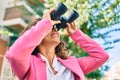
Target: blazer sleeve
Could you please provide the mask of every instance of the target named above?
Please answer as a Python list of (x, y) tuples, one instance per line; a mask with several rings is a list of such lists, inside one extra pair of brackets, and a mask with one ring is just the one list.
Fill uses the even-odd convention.
[(109, 56), (103, 48), (90, 38), (81, 31), (82, 30), (77, 29), (71, 36), (72, 39), (85, 51), (90, 55), (88, 56), (87, 56), (79, 58), (78, 59), (79, 64), (85, 74), (86, 74), (93, 71), (99, 67), (106, 62), (106, 61), (109, 57)]
[(12, 69), (19, 78), (21, 80), (22, 80), (25, 74), (28, 70), (30, 66), (30, 60), (31, 54), (35, 47), (40, 44), (43, 38), (49, 33), (52, 28), (52, 26), (51, 21), (46, 18), (45, 18), (40, 21), (34, 26), (32, 26), (32, 28), (24, 33), (23, 35), (18, 38), (15, 42), (9, 49), (6, 53), (6, 56), (12, 68)]

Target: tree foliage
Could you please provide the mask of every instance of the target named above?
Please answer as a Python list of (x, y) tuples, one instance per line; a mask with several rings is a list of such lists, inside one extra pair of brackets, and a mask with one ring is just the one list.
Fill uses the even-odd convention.
[[(62, 2), (67, 6), (69, 10), (68, 11), (65, 15), (69, 15), (70, 11), (73, 10), (73, 9), (77, 11), (80, 15), (79, 19), (76, 20), (76, 25), (85, 33), (89, 36), (94, 39), (96, 38), (103, 39), (103, 41), (104, 41), (102, 45), (104, 45), (104, 46), (109, 44), (113, 44), (119, 42), (120, 40), (120, 39), (116, 39), (112, 41), (109, 41), (106, 39), (110, 38), (109, 33), (116, 31), (120, 31), (120, 28), (115, 28), (111, 30), (106, 31), (108, 32), (101, 33), (100, 30), (103, 29), (110, 27), (116, 24), (120, 23), (120, 0), (60, 0), (54, 1), (56, 0), (49, 0), (51, 1), (46, 1), (47, 4), (49, 4), (49, 8), (51, 7), (55, 8), (56, 4), (60, 3), (58, 2)], [(85, 52), (73, 43), (70, 38), (66, 37), (67, 36), (62, 36), (62, 39), (66, 42), (69, 49), (70, 49), (71, 55), (75, 55), (77, 57), (81, 57), (85, 55), (87, 55), (87, 53)], [(96, 79), (99, 79), (100, 78), (100, 74), (99, 76), (98, 73), (101, 74), (99, 71), (100, 70), (95, 71), (95, 72), (88, 74), (87, 78), (88, 77), (94, 78), (92, 77), (93, 73), (94, 75), (97, 74)], [(104, 49), (109, 50), (107, 49), (111, 49), (115, 46), (109, 46), (108, 48), (108, 46)], [(89, 76), (90, 74), (92, 76)], [(94, 77), (95, 79), (95, 76)]]

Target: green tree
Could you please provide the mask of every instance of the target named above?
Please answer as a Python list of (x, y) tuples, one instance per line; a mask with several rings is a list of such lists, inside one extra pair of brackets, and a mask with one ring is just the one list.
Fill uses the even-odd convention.
[[(105, 42), (101, 45), (105, 45), (104, 46), (109, 44), (113, 44), (120, 41), (120, 39), (116, 39), (112, 41), (109, 41), (106, 39), (110, 38), (109, 33), (116, 31), (120, 31), (120, 28), (115, 29), (117, 28), (111, 30), (104, 33), (100, 33), (100, 30), (114, 25), (120, 23), (120, 0), (57, 0), (56, 2), (53, 0), (49, 0), (51, 1), (45, 2), (51, 6), (49, 7), (53, 7), (54, 8), (58, 2), (63, 2), (66, 6), (67, 4), (68, 9), (69, 9), (67, 13), (64, 15), (69, 15), (70, 11), (74, 9), (75, 10), (80, 14), (79, 20), (78, 18), (76, 21), (76, 22), (78, 26), (81, 30), (92, 38), (94, 39), (97, 38), (105, 40), (103, 41)], [(67, 45), (70, 49), (72, 54), (70, 55), (75, 55), (77, 57), (81, 57), (88, 54), (85, 53), (87, 52), (85, 52), (77, 46), (78, 47), (74, 47), (77, 45), (73, 43), (70, 38), (66, 37), (67, 36), (62, 36), (62, 39), (69, 45)], [(89, 78), (95, 78), (99, 80), (101, 76), (101, 71), (97, 70), (96, 71), (89, 74), (87, 74), (91, 76), (86, 76)], [(108, 48), (108, 45), (105, 49), (107, 50), (112, 48), (115, 46), (109, 46)], [(95, 74), (100, 74), (100, 75), (92, 77), (94, 76), (91, 75), (97, 75)]]

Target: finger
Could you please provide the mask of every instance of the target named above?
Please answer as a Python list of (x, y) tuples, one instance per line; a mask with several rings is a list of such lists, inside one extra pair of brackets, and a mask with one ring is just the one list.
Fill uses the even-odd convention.
[(55, 25), (56, 24), (62, 23), (61, 22), (57, 20), (58, 21), (54, 21)]
[(42, 12), (45, 13), (46, 13), (50, 10), (46, 9)]
[(75, 22), (72, 22), (71, 25), (71, 29), (75, 30), (76, 28)]
[(74, 30), (78, 29), (77, 28), (75, 22), (73, 22)]
[(55, 24), (57, 24), (62, 23), (58, 20), (56, 21), (52, 21), (53, 26)]
[(69, 29), (70, 25), (69, 22), (68, 24), (67, 22), (66, 25)]
[(73, 29), (73, 24), (71, 23), (67, 23), (68, 30), (69, 29)]
[(68, 26), (66, 28), (68, 32), (70, 29), (70, 24), (69, 23), (65, 24)]
[(56, 10), (53, 8), (52, 9), (51, 8), (49, 12), (50, 14), (54, 12)]
[(69, 23), (67, 23), (66, 32), (67, 30), (67, 35), (69, 36), (71, 32), (71, 28)]

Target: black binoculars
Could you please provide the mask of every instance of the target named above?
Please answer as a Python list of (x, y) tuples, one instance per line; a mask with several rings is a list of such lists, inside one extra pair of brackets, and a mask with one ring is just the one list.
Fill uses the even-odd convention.
[(62, 22), (58, 24), (53, 25), (59, 30), (62, 28), (66, 28), (67, 27), (66, 23), (70, 23), (77, 19), (79, 16), (79, 14), (74, 10), (73, 9), (68, 18), (64, 16), (60, 16), (63, 15), (66, 11), (67, 13), (68, 8), (62, 3), (59, 3), (56, 8), (54, 12), (51, 13), (51, 19), (54, 20), (59, 20)]

